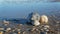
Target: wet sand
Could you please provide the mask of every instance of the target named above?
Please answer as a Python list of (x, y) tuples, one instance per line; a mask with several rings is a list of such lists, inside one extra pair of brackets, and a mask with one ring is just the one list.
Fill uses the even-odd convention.
[[(40, 25), (39, 26), (27, 25), (27, 24), (18, 24), (18, 23), (15, 23), (10, 21), (9, 24), (6, 27), (2, 21), (0, 21), (0, 29), (1, 27), (4, 28), (5, 30), (2, 31), (5, 31), (4, 34), (14, 34), (15, 33), (15, 34), (18, 34), (18, 32), (20, 32), (20, 34), (40, 34), (42, 28), (42, 26)], [(48, 32), (48, 34), (58, 34), (58, 32), (60, 32), (60, 25), (58, 25), (58, 27), (57, 26), (55, 26), (57, 24), (54, 22), (54, 23), (52, 23), (52, 20), (49, 23), (50, 23), (49, 26), (51, 27), (49, 29), (51, 30)], [(7, 28), (11, 28), (11, 31), (9, 31), (7, 32), (5, 31)], [(59, 31), (58, 31), (58, 28), (59, 28)], [(51, 23), (52, 23), (52, 24)], [(59, 34), (60, 34), (60, 33)]]

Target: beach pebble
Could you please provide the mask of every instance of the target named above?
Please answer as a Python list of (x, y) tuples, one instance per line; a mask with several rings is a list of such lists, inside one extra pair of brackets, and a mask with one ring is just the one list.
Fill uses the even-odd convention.
[(7, 28), (7, 31), (11, 30), (11, 28)]
[(20, 34), (20, 32), (17, 33)]
[(34, 28), (30, 31), (33, 31), (37, 28)]
[(25, 34), (25, 31), (22, 33)]
[(18, 33), (14, 33), (12, 34), (16, 34)]
[(17, 29), (17, 31), (20, 31), (22, 29)]
[(0, 31), (0, 34), (3, 34), (3, 31)]
[(36, 29), (36, 31), (39, 31), (39, 29)]
[(49, 28), (49, 26), (47, 25), (45, 25), (44, 28)]
[(15, 32), (15, 30), (12, 30), (12, 32)]

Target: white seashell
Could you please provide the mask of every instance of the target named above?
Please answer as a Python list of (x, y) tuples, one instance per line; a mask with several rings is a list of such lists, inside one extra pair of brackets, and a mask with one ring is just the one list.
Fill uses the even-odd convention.
[(11, 30), (11, 28), (7, 28), (7, 32), (9, 30)]
[(33, 12), (29, 14), (27, 18), (29, 22), (29, 20), (38, 20), (39, 22), (40, 18), (40, 15), (37, 13)]
[(40, 22), (36, 20), (35, 20), (31, 23), (36, 26), (40, 25)]
[(40, 18), (40, 15), (38, 13), (34, 13), (32, 16), (31, 20), (38, 20), (39, 22)]
[(46, 28), (49, 28), (49, 26), (47, 25), (43, 26)]
[(29, 14), (28, 17), (28, 22), (30, 22), (34, 25), (36, 26), (41, 24), (39, 22), (40, 18), (40, 15), (37, 13), (33, 13), (33, 12)]
[(50, 30), (46, 29), (47, 32)]
[(45, 31), (47, 28), (44, 28)]

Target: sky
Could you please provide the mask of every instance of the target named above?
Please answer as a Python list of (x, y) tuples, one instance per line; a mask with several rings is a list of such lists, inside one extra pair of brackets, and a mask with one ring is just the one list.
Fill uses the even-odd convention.
[[(55, 0), (31, 0), (33, 1), (29, 0), (0, 0), (0, 17), (13, 18), (20, 18), (26, 16), (28, 16), (29, 13), (34, 12), (38, 12), (40, 14), (49, 13), (51, 11), (59, 11), (60, 9), (59, 5), (60, 7), (60, 2), (51, 2)], [(29, 3), (29, 1), (30, 1), (30, 2)]]

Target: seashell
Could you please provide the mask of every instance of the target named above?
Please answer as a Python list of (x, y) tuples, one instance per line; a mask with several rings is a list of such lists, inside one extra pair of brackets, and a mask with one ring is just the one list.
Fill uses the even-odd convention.
[(36, 20), (32, 21), (32, 23), (35, 27), (36, 26), (40, 25), (40, 22)]
[(43, 24), (48, 24), (48, 17), (46, 15), (42, 15), (40, 18), (40, 23)]

